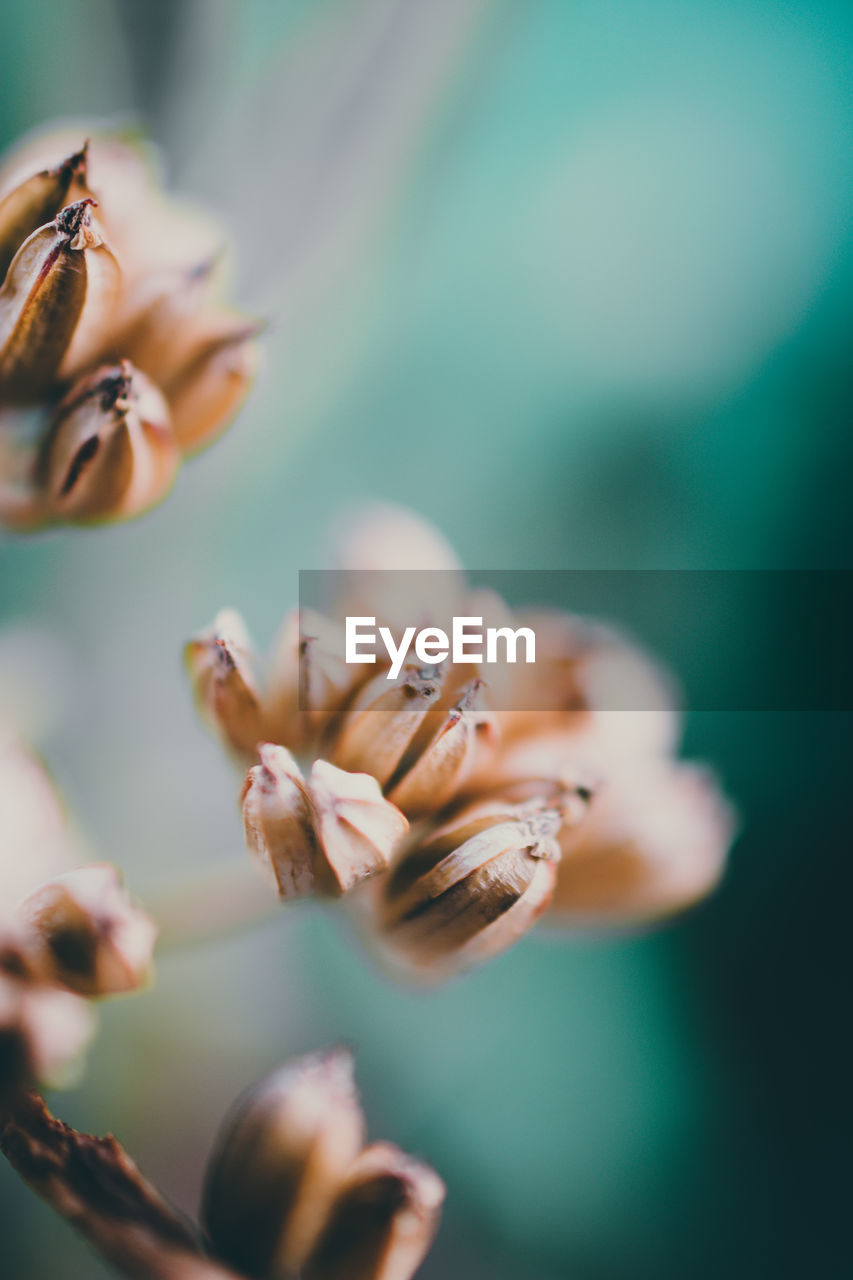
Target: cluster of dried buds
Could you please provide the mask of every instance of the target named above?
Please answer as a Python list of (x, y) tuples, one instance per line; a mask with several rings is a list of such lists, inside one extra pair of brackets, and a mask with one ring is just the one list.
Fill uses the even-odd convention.
[(201, 214), (161, 194), (150, 155), (140, 144), (112, 136), (93, 136), (89, 142), (62, 129), (23, 143), (0, 168), (0, 520), (22, 531), (57, 522), (75, 523), (127, 519), (153, 506), (168, 493), (182, 459), (207, 445), (227, 424), (244, 397), (254, 374), (257, 325), (220, 304), (223, 264), (218, 233)]
[[(0, 836), (5, 862), (0, 871), (0, 1105), (33, 1083), (59, 1082), (80, 1057), (94, 1029), (89, 999), (131, 991), (143, 985), (150, 972), (156, 929), (149, 917), (129, 900), (112, 865), (94, 864), (59, 872), (70, 852), (56, 795), (38, 761), (10, 738), (0, 744)], [(21, 897), (19, 891), (26, 880), (42, 882)], [(49, 851), (53, 865), (49, 872), (44, 860)]]
[(364, 1119), (354, 1085), (352, 1060), (345, 1051), (302, 1058), (283, 1067), (242, 1098), (226, 1122), (209, 1163), (203, 1200), (203, 1223), (215, 1257), (252, 1280), (299, 1276), (304, 1280), (410, 1280), (426, 1255), (437, 1228), (446, 1188), (434, 1171), (388, 1143), (365, 1144)]
[[(678, 722), (667, 680), (638, 649), (606, 629), (558, 612), (520, 615), (515, 622), (536, 628), (536, 665), (504, 668), (499, 704), (490, 706), (490, 690), (475, 664), (408, 665), (391, 681), (384, 666), (346, 664), (340, 626), (344, 613), (392, 619), (402, 605), (381, 575), (365, 577), (360, 598), (339, 601), (325, 617), (303, 609), (287, 618), (263, 687), (256, 675), (245, 626), (228, 610), (186, 648), (186, 659), (199, 710), (238, 761), (250, 766), (241, 796), (247, 846), (271, 876), (281, 898), (343, 895), (369, 879), (369, 888), (355, 896), (385, 954), (422, 976), (438, 976), (493, 955), (517, 940), (543, 913), (574, 927), (637, 926), (685, 908), (710, 891), (720, 874), (732, 834), (732, 815), (708, 772), (673, 758)], [(343, 542), (342, 562), (347, 569), (415, 568), (451, 571), (455, 582), (459, 565), (437, 534), (406, 513), (382, 510), (353, 526)], [(513, 615), (497, 597), (463, 588), (452, 612), (505, 620)], [(614, 710), (613, 690), (627, 680), (645, 690), (642, 710)], [(437, 620), (421, 598), (423, 621)]]

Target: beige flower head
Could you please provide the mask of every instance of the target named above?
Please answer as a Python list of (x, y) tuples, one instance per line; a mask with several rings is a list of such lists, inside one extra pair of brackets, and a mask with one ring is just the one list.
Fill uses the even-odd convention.
[[(401, 598), (382, 574), (344, 576), (344, 600), (332, 601), (329, 617), (304, 609), (287, 617), (265, 679), (259, 675), (244, 623), (230, 610), (186, 647), (186, 660), (198, 706), (234, 758), (250, 768), (241, 797), (247, 847), (266, 868), (282, 897), (345, 893), (371, 878), (373, 889), (357, 896), (369, 934), (382, 940), (382, 949), (422, 976), (440, 976), (506, 949), (557, 903), (560, 919), (581, 920), (596, 876), (615, 866), (614, 843), (634, 849), (636, 880), (612, 872), (613, 895), (601, 917), (619, 925), (672, 914), (707, 894), (721, 873), (733, 829), (712, 777), (690, 786), (691, 771), (672, 760), (679, 727), (669, 678), (643, 652), (611, 629), (552, 609), (516, 615), (494, 593), (469, 590), (442, 538), (409, 514), (382, 509), (346, 534), (341, 559), (348, 569), (399, 568), (411, 551), (411, 569), (440, 568), (433, 597), (414, 573), (408, 606), (423, 618), (446, 617), (446, 611), (536, 627), (537, 661), (501, 667), (498, 677), (473, 661), (426, 665), (410, 652), (396, 675), (392, 663), (345, 663), (341, 621), (350, 613), (385, 619), (401, 609)], [(621, 796), (644, 785), (649, 778), (643, 826), (635, 805), (620, 819)], [(618, 710), (634, 692), (644, 710)]]
[(63, 129), (38, 135), (12, 152), (0, 170), (0, 519), (21, 531), (59, 522), (80, 523), (127, 519), (163, 500), (183, 458), (208, 444), (230, 422), (255, 376), (257, 325), (221, 303), (222, 256), (218, 232), (204, 216), (161, 193), (153, 156), (141, 143), (97, 132), (88, 141)]

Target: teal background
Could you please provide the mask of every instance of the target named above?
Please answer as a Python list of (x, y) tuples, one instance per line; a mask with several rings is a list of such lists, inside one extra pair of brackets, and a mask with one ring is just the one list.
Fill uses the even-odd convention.
[[(171, 184), (215, 205), (234, 242), (234, 290), (244, 305), (271, 317), (264, 373), (242, 418), (218, 446), (186, 468), (166, 505), (129, 527), (5, 540), (0, 549), (0, 690), (38, 741), (99, 854), (117, 860), (142, 896), (208, 862), (243, 858), (233, 776), (196, 722), (179, 665), (180, 643), (226, 603), (242, 610), (262, 648), (296, 595), (296, 570), (326, 563), (328, 530), (356, 503), (378, 497), (411, 504), (442, 526), (468, 565), (502, 568), (826, 568), (850, 566), (853, 10), (840, 3), (406, 0), (181, 0), (175, 2), (7, 0), (0, 18), (0, 142), (59, 114), (138, 117), (162, 147)], [(688, 721), (685, 750), (715, 763), (743, 816), (726, 884), (711, 903), (659, 935), (595, 943), (538, 934), (484, 970), (427, 996), (388, 985), (335, 918), (301, 907), (250, 935), (162, 960), (152, 994), (106, 1007), (85, 1083), (53, 1101), (63, 1118), (95, 1131), (114, 1130), (157, 1184), (192, 1211), (212, 1133), (232, 1096), (288, 1054), (342, 1039), (354, 1043), (373, 1136), (393, 1139), (431, 1160), (449, 1183), (447, 1217), (424, 1280), (540, 1280), (845, 1274), (849, 1264), (849, 984), (844, 983), (850, 888), (849, 715), (699, 712)], [(104, 1268), (1, 1168), (0, 1224), (5, 1276), (94, 1280)], [(756, 597), (731, 622), (732, 644), (707, 655), (707, 679), (736, 652), (759, 673), (786, 642)]]

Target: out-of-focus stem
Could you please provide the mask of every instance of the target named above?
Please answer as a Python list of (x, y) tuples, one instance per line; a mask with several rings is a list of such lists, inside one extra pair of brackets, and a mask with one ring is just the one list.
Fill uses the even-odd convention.
[(194, 877), (185, 877), (171, 885), (144, 896), (146, 909), (159, 925), (158, 954), (216, 940), (229, 935), (246, 931), (271, 920), (281, 910), (281, 904), (273, 888), (258, 875), (246, 858), (201, 868)]
[(96, 1137), (75, 1131), (51, 1115), (41, 1097), (35, 1093), (23, 1095), (9, 1112), (0, 1117), (0, 1149), (26, 1184), (85, 1237), (89, 1244), (123, 1275), (133, 1280), (239, 1280), (234, 1274), (204, 1256), (197, 1234), (142, 1176), (132, 1160), (112, 1136)]

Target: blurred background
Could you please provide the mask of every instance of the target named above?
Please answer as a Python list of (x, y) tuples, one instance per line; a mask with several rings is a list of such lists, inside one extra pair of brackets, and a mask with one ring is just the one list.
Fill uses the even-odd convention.
[[(236, 427), (182, 474), (167, 504), (129, 527), (5, 539), (0, 546), (0, 689), (9, 713), (38, 744), (98, 854), (116, 860), (143, 898), (199, 867), (244, 858), (233, 775), (196, 721), (180, 666), (180, 644), (227, 603), (243, 611), (262, 649), (297, 596), (297, 570), (325, 564), (328, 531), (357, 500), (411, 503), (448, 533), (468, 566), (488, 568), (837, 568), (850, 566), (853, 133), (853, 9), (839, 0), (645, 0), (429, 0), (6, 0), (0, 25), (0, 143), (61, 114), (138, 120), (161, 146), (170, 185), (215, 206), (234, 244), (234, 288), (244, 307), (270, 317), (265, 373)], [(286, 1055), (345, 1039), (355, 1045), (372, 1136), (391, 1139), (431, 1161), (450, 1185), (446, 1219), (423, 1280), (540, 1280), (846, 1274), (849, 1258), (849, 1021), (850, 715), (713, 710), (689, 717), (684, 751), (714, 763), (742, 813), (742, 832), (722, 891), (699, 911), (657, 936), (594, 942), (535, 935), (486, 969), (429, 995), (390, 986), (335, 920), (312, 908), (288, 910), (252, 934), (163, 958), (152, 994), (106, 1006), (86, 1081), (53, 1103), (64, 1119), (93, 1131), (114, 1130), (155, 1183), (194, 1211), (202, 1166), (225, 1106)], [(1, 1166), (0, 1237), (9, 1280), (94, 1280), (106, 1270)], [(759, 677), (789, 640), (758, 593), (705, 660), (709, 688), (734, 655)]]

